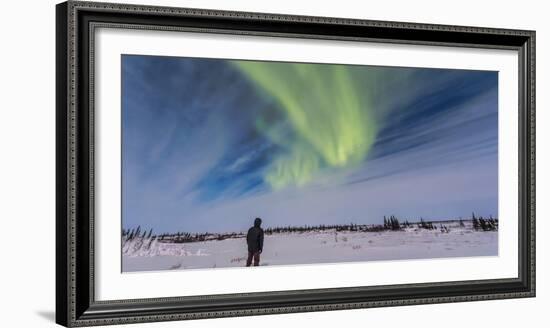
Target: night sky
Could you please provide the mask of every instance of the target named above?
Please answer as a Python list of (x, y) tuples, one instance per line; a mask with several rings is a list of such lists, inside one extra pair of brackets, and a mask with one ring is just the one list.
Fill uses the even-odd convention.
[(307, 225), (349, 223), (381, 223), (384, 215), (393, 215), (413, 221), (421, 219), (440, 220), (469, 216), (473, 213), (498, 216), (498, 72), (460, 70), (271, 62), (122, 55), (122, 100), (123, 168), (122, 172), (123, 228), (152, 228), (157, 232), (187, 231), (191, 232), (245, 231), (256, 217), (262, 217), (265, 226)]

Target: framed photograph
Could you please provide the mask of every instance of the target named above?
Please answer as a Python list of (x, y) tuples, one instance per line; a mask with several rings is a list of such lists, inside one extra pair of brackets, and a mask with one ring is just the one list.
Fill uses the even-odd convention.
[(535, 296), (535, 31), (192, 9), (71, 1), (57, 5), (57, 114), (57, 239), (56, 321), (63, 326), (82, 326), (483, 300)]

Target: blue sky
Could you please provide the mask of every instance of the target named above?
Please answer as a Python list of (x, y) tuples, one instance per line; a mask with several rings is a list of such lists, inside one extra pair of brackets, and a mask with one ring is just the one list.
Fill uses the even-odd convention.
[(123, 207), (123, 228), (140, 226), (160, 232), (181, 231), (244, 231), (256, 216), (262, 217), (265, 226), (344, 223), (381, 223), (383, 215), (396, 215), (413, 221), (421, 217), (431, 220), (466, 217), (473, 211), (479, 214), (498, 216), (498, 72), (480, 71), (238, 61), (208, 59), (122, 55)]

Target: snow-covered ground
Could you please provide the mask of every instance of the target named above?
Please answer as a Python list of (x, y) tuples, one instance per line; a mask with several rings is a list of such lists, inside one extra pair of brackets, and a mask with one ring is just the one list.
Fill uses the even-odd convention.
[[(415, 226), (399, 231), (365, 232), (347, 231), (314, 231), (299, 233), (282, 233), (265, 236), (263, 253), (261, 255), (260, 265), (280, 265), (392, 260), (441, 258), (450, 257), (498, 256), (498, 231), (474, 231), (467, 221), (465, 227), (459, 227), (458, 222), (444, 223), (451, 231), (442, 233), (439, 228), (434, 230), (419, 229)], [(137, 238), (131, 241), (123, 243), (123, 272), (191, 269), (204, 268), (235, 267), (245, 266), (247, 251), (245, 238), (239, 238), (186, 243), (170, 243)]]

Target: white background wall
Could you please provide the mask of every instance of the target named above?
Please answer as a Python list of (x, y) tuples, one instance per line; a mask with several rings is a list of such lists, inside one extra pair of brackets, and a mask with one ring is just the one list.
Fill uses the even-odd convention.
[[(48, 0), (4, 1), (0, 13), (0, 223), (0, 327), (54, 327), (55, 192), (55, 159), (54, 82), (55, 74), (54, 47), (55, 41), (54, 6), (57, 1)], [(403, 325), (429, 327), (521, 327), (547, 327), (547, 310), (550, 304), (548, 240), (543, 237), (550, 231), (548, 197), (549, 137), (549, 89), (550, 28), (545, 1), (481, 1), (477, 0), (441, 1), (414, 0), (355, 1), (349, 0), (327, 1), (284, 0), (264, 1), (253, 0), (151, 1), (125, 1), (126, 2), (235, 10), (434, 23), (527, 29), (537, 30), (537, 140), (538, 194), (537, 227), (537, 298), (449, 304), (429, 305), (313, 313), (132, 325), (132, 327), (211, 327), (219, 325), (226, 327), (290, 327), (296, 325), (315, 327), (334, 327), (341, 325), (380, 327)]]

